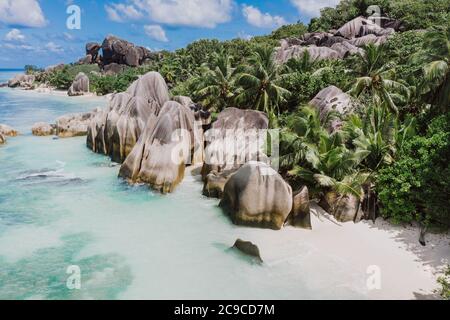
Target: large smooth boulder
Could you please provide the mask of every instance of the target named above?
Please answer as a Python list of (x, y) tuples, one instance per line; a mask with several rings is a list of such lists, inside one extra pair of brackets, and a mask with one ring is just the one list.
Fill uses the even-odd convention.
[(277, 230), (281, 229), (291, 211), (293, 200), (291, 188), (276, 171), (265, 163), (257, 162), (249, 162), (239, 169), (235, 174), (231, 176), (225, 186), (223, 197), (220, 203), (220, 207), (229, 215), (234, 224), (255, 227), (272, 229)]
[(320, 117), (322, 121), (326, 119), (328, 114), (333, 111), (343, 115), (350, 113), (354, 110), (354, 105), (350, 96), (346, 93), (345, 93), (340, 89), (334, 86), (330, 86), (320, 91), (312, 100), (311, 100), (309, 104), (315, 107), (319, 110)]
[(56, 126), (47, 123), (41, 122), (37, 123), (35, 123), (32, 128), (32, 134), (35, 136), (45, 136), (54, 135), (56, 132)]
[(133, 183), (145, 183), (150, 185), (154, 189), (163, 193), (168, 193), (173, 192), (176, 187), (184, 178), (185, 167), (192, 162), (193, 152), (197, 135), (194, 114), (189, 108), (174, 101), (169, 101), (165, 103), (158, 116), (154, 115), (150, 116), (144, 131), (139, 140), (126, 159), (121, 167), (119, 175)]
[(345, 42), (340, 42), (336, 43), (331, 46), (331, 49), (335, 51), (339, 54), (340, 58), (344, 59), (350, 55), (359, 54), (363, 54), (364, 50), (355, 46), (347, 41), (343, 41)]
[(261, 161), (265, 159), (263, 151), (266, 136), (265, 135), (268, 128), (268, 117), (263, 113), (258, 111), (237, 109), (238, 108), (227, 108), (219, 114), (217, 120), (213, 123), (212, 128), (205, 133), (205, 137), (207, 144), (205, 151), (205, 163), (202, 172), (204, 177), (213, 171), (219, 173), (225, 171), (235, 171), (249, 161)]
[(29, 75), (21, 74), (17, 75), (8, 81), (8, 86), (12, 88), (20, 87), (26, 89), (33, 89), (34, 87), (35, 75)]
[(68, 91), (68, 95), (71, 96), (76, 96), (83, 95), (90, 92), (90, 82), (88, 77), (82, 72), (81, 72), (79, 73), (78, 73)]
[(340, 195), (331, 191), (324, 194), (320, 200), (319, 205), (326, 211), (334, 216), (337, 221), (345, 223), (346, 222), (354, 222), (356, 223), (360, 221), (363, 215), (361, 207), (361, 202), (358, 198), (353, 195)]
[(87, 141), (87, 146), (95, 152), (102, 153), (110, 156), (112, 160), (121, 163), (124, 161), (137, 142), (151, 116), (157, 116), (163, 106), (169, 99), (169, 94), (167, 86), (164, 80), (160, 74), (156, 72), (150, 72), (142, 76), (131, 85), (126, 92), (119, 93), (113, 95), (108, 106), (94, 117), (89, 125)]
[(18, 131), (9, 126), (5, 124), (0, 124), (0, 134), (4, 135), (5, 136), (14, 137), (18, 135), (19, 133)]
[(56, 133), (59, 137), (63, 138), (67, 138), (87, 135), (88, 128), (92, 119), (94, 118), (97, 113), (101, 112), (101, 109), (96, 109), (90, 112), (70, 114), (59, 117), (56, 121)]
[(312, 229), (310, 211), (310, 204), (309, 193), (308, 188), (305, 186), (297, 192), (294, 193), (292, 210), (287, 220), (287, 224), (295, 227), (307, 229)]

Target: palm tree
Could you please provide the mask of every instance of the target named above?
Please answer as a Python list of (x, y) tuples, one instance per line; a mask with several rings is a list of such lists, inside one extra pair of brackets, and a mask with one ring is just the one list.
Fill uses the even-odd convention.
[(287, 61), (283, 68), (283, 73), (288, 74), (299, 72), (303, 73), (306, 72), (313, 72), (316, 65), (317, 64), (315, 60), (311, 58), (309, 51), (305, 50), (305, 51), (300, 57), (296, 58), (292, 58)]
[(243, 72), (237, 77), (237, 84), (242, 87), (236, 98), (236, 102), (241, 106), (266, 112), (269, 117), (269, 122), (272, 127), (276, 122), (276, 117), (279, 113), (279, 105), (285, 98), (289, 91), (278, 85), (277, 81), (279, 77), (279, 68), (274, 59), (274, 51), (271, 47), (265, 46), (256, 48), (252, 56), (249, 60), (249, 66), (243, 67)]
[(215, 110), (219, 112), (225, 108), (230, 106), (236, 90), (235, 85), (236, 69), (232, 67), (232, 59), (228, 54), (222, 53), (220, 54), (216, 54), (211, 65), (206, 65), (204, 70), (196, 80), (196, 85), (197, 89), (195, 94), (203, 104), (205, 106), (209, 108), (215, 108)]
[(424, 83), (422, 85), (422, 92), (431, 103), (439, 107), (442, 112), (447, 112), (450, 105), (450, 26), (445, 30), (434, 29), (426, 33), (423, 52), (424, 59), (426, 63), (423, 68)]
[(404, 142), (405, 142), (415, 134), (415, 118), (407, 118), (402, 125), (398, 119), (383, 106), (370, 106), (366, 109), (366, 113), (362, 116), (355, 114), (350, 115), (344, 126), (344, 131), (353, 146), (358, 150), (364, 150), (370, 152), (362, 163), (367, 171), (374, 172), (382, 165), (388, 165), (393, 163), (396, 152), (402, 148)]
[(371, 93), (373, 101), (375, 105), (384, 105), (388, 107), (392, 113), (398, 114), (398, 109), (394, 101), (403, 97), (410, 97), (409, 89), (402, 83), (392, 80), (395, 75), (391, 65), (387, 64), (383, 65), (382, 60), (384, 46), (382, 45), (368, 44), (370, 45), (365, 46), (365, 52), (359, 54), (359, 62), (356, 64), (360, 67), (355, 71), (358, 76), (350, 92), (352, 95), (359, 97), (362, 93), (366, 91)]
[(284, 167), (288, 166), (294, 168), (288, 172), (293, 177), (300, 179), (303, 183), (307, 183), (311, 187), (321, 189), (331, 190), (343, 196), (350, 194), (362, 199), (363, 193), (362, 185), (367, 179), (368, 174), (358, 170), (357, 167), (370, 152), (363, 150), (354, 151), (345, 147), (345, 136), (342, 132), (338, 131), (330, 133), (323, 127), (317, 110), (312, 107), (305, 107), (300, 110), (300, 113), (290, 120), (288, 124), (288, 131), (282, 133), (282, 150), (281, 165)]

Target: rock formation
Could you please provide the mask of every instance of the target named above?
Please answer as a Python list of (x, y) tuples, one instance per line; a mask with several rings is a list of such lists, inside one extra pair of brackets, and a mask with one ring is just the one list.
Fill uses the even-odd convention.
[(96, 109), (90, 112), (71, 114), (62, 116), (57, 119), (55, 127), (56, 129), (56, 133), (59, 137), (66, 138), (79, 136), (83, 136), (87, 135), (88, 128), (91, 121), (97, 114), (101, 112), (101, 109)]
[(0, 145), (4, 144), (5, 142), (6, 144), (6, 137), (2, 134), (0, 132)]
[(11, 127), (7, 125), (3, 124), (0, 124), (0, 134), (2, 134), (4, 136), (14, 137), (20, 134), (19, 133), (19, 132)]
[(83, 72), (79, 72), (81, 73), (78, 73), (68, 91), (68, 95), (71, 96), (77, 96), (85, 94), (90, 92), (90, 84), (89, 79)]
[(40, 122), (35, 124), (34, 124), (32, 128), (32, 134), (35, 136), (45, 136), (54, 135), (56, 132), (56, 126), (47, 123), (41, 122)]
[(352, 221), (356, 223), (360, 221), (363, 215), (360, 204), (360, 199), (352, 195), (347, 195), (343, 196), (331, 191), (324, 194), (319, 203), (320, 206), (326, 211), (331, 214), (340, 222), (350, 222)]
[(264, 113), (251, 110), (243, 110), (235, 108), (227, 108), (219, 114), (217, 121), (214, 122), (211, 129), (205, 132), (205, 139), (207, 143), (205, 150), (205, 162), (202, 169), (202, 174), (204, 181), (204, 194), (208, 196), (219, 197), (223, 191), (219, 189), (224, 187), (224, 183), (230, 176), (234, 172), (249, 161), (266, 161), (266, 156), (263, 151), (266, 137), (265, 133), (268, 128), (268, 118)]
[(293, 207), (291, 212), (286, 222), (287, 224), (292, 226), (307, 229), (312, 229), (310, 211), (310, 204), (309, 193), (308, 189), (305, 185), (304, 187), (294, 194), (293, 203)]
[(353, 111), (355, 107), (350, 96), (342, 91), (342, 90), (334, 86), (330, 86), (320, 91), (312, 100), (311, 100), (309, 104), (315, 107), (319, 110), (320, 117), (323, 122), (326, 119), (328, 114), (333, 111), (337, 112), (343, 115), (347, 114)]
[(139, 140), (121, 167), (119, 175), (124, 178), (134, 182), (142, 182), (148, 184), (154, 189), (163, 193), (167, 193), (172, 192), (175, 188), (183, 179), (186, 165), (191, 164), (194, 152), (195, 142), (197, 135), (194, 114), (189, 108), (174, 101), (170, 101), (165, 103), (158, 116), (154, 115), (150, 116), (144, 131)]
[(246, 255), (255, 258), (260, 262), (262, 263), (263, 261), (261, 257), (260, 251), (257, 245), (253, 244), (252, 242), (246, 241), (239, 239), (237, 239), (233, 247), (234, 248), (235, 248)]
[(21, 75), (17, 75), (12, 79), (8, 81), (8, 86), (12, 88), (20, 87), (26, 89), (33, 89), (34, 87), (35, 76), (34, 75), (30, 75), (20, 74)]
[(292, 58), (299, 58), (307, 51), (313, 60), (334, 59), (342, 59), (350, 55), (362, 52), (362, 47), (370, 43), (378, 45), (385, 43), (390, 35), (399, 29), (399, 24), (387, 18), (380, 18), (383, 23), (380, 25), (370, 20), (363, 17), (358, 17), (343, 25), (339, 30), (330, 30), (330, 32), (321, 32), (307, 33), (299, 38), (281, 40), (280, 46), (276, 52), (276, 61), (281, 64), (286, 62)]
[(136, 67), (140, 65), (147, 59), (151, 57), (151, 51), (143, 47), (137, 46), (125, 40), (118, 38), (114, 36), (107, 36), (103, 42), (101, 47), (103, 54), (103, 64), (107, 65), (111, 63), (125, 64), (129, 66)]
[(293, 200), (291, 188), (276, 171), (266, 164), (259, 162), (249, 162), (233, 174), (225, 185), (223, 197), (220, 203), (220, 207), (227, 213), (235, 224), (255, 227), (266, 228), (277, 230), (281, 229), (291, 211)]
[(114, 94), (108, 106), (96, 115), (91, 122), (88, 131), (87, 146), (95, 152), (102, 153), (110, 156), (115, 161), (120, 163), (124, 161), (137, 142), (148, 121), (151, 116), (157, 116), (163, 106), (169, 99), (169, 94), (167, 86), (164, 80), (159, 73), (153, 72), (149, 72), (137, 80), (130, 86), (126, 92)]

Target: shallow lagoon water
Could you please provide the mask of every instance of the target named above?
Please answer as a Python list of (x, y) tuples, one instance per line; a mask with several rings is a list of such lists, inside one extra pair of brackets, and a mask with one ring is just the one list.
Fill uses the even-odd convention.
[[(9, 138), (8, 143), (0, 148), (0, 299), (260, 299), (367, 298), (364, 275), (359, 276), (347, 262), (333, 255), (322, 255), (313, 245), (302, 242), (301, 234), (292, 242), (276, 241), (280, 234), (276, 231), (245, 228), (232, 225), (217, 206), (218, 202), (201, 196), (202, 185), (192, 176), (188, 176), (174, 194), (164, 196), (154, 193), (144, 186), (131, 186), (117, 178), (119, 168), (106, 157), (93, 153), (85, 147), (85, 138), (61, 139), (55, 140), (51, 137), (33, 137), (29, 132), (33, 123), (40, 121), (52, 122), (61, 114), (90, 110), (106, 102), (94, 99), (79, 100), (0, 88), (0, 123), (6, 123), (20, 130), (23, 134), (16, 138)], [(271, 243), (263, 265), (256, 263), (229, 249), (237, 238)], [(81, 290), (68, 290), (66, 269), (72, 265), (80, 266), (81, 273)]]

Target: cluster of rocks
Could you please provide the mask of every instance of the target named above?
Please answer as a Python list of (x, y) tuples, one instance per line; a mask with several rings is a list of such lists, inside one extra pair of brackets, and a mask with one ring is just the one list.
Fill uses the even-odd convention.
[(105, 38), (102, 44), (98, 43), (92, 42), (86, 44), (86, 56), (78, 61), (79, 64), (99, 64), (107, 73), (115, 73), (120, 72), (124, 65), (125, 66), (136, 67), (142, 65), (147, 60), (155, 57), (155, 53), (153, 53), (148, 49), (141, 46), (137, 46), (132, 43), (111, 35)]
[(90, 112), (69, 114), (62, 116), (55, 120), (55, 124), (49, 124), (44, 122), (40, 122), (33, 125), (32, 130), (32, 134), (36, 136), (46, 136), (55, 135), (62, 138), (67, 138), (81, 136), (86, 136), (88, 131), (88, 127), (91, 121), (96, 115), (97, 113), (101, 112), (100, 107)]
[(305, 34), (299, 38), (283, 39), (279, 48), (277, 48), (276, 59), (277, 63), (284, 63), (291, 59), (300, 57), (307, 51), (313, 60), (333, 59), (342, 59), (350, 55), (364, 52), (362, 47), (371, 43), (378, 45), (386, 42), (388, 37), (401, 29), (402, 25), (400, 21), (388, 19), (384, 17), (379, 19), (378, 23), (360, 16), (344, 24), (340, 29), (327, 32), (318, 32)]
[(7, 85), (11, 88), (15, 88), (20, 87), (24, 89), (30, 90), (35, 88), (35, 83), (34, 85), (35, 80), (35, 76), (33, 75), (20, 74), (18, 75), (8, 81)]
[(9, 126), (4, 124), (0, 124), (0, 145), (6, 143), (6, 137), (14, 137), (20, 134), (19, 133), (17, 130), (16, 130)]

